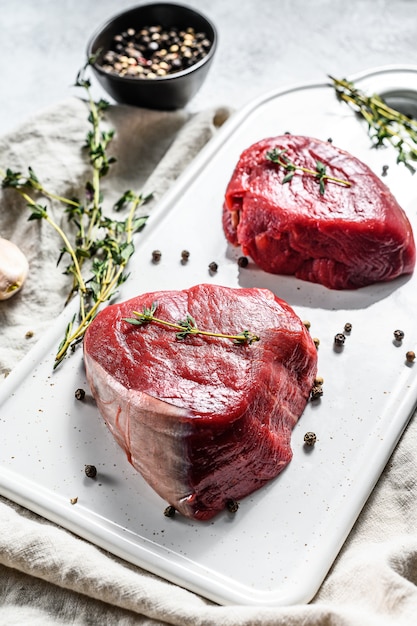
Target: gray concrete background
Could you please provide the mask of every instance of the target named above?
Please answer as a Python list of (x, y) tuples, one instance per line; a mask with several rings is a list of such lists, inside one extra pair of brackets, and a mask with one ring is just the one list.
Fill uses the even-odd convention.
[[(213, 105), (226, 105), (239, 108), (251, 99), (271, 90), (300, 83), (325, 80), (327, 73), (340, 77), (376, 67), (397, 64), (417, 64), (417, 0), (183, 0), (188, 4), (204, 12), (217, 25), (220, 40), (217, 54), (206, 83), (189, 105), (190, 110), (198, 110)], [(0, 134), (10, 131), (32, 114), (49, 105), (79, 93), (73, 86), (77, 72), (84, 63), (87, 42), (95, 29), (115, 13), (140, 3), (124, 0), (0, 0)], [(104, 95), (98, 86), (93, 86), (97, 95)]]

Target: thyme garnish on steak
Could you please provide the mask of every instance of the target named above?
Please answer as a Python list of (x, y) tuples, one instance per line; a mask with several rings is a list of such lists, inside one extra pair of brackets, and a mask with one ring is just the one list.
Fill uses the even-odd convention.
[(195, 320), (191, 315), (187, 313), (186, 318), (177, 322), (172, 322), (159, 318), (154, 315), (158, 306), (158, 302), (153, 302), (150, 308), (144, 307), (142, 312), (133, 311), (134, 318), (124, 318), (125, 321), (134, 325), (141, 326), (148, 323), (155, 323), (178, 330), (175, 336), (177, 340), (182, 340), (191, 335), (199, 335), (230, 339), (236, 344), (243, 345), (251, 344), (260, 340), (260, 337), (247, 330), (244, 330), (237, 334), (227, 334), (204, 330), (199, 329)]
[[(87, 328), (98, 312), (101, 305), (113, 297), (117, 289), (127, 278), (125, 269), (134, 251), (133, 235), (145, 226), (147, 216), (137, 214), (138, 210), (151, 196), (144, 196), (127, 190), (112, 209), (117, 214), (123, 210), (128, 211), (122, 219), (104, 216), (102, 209), (101, 178), (106, 175), (115, 159), (107, 154), (108, 147), (113, 137), (113, 130), (106, 131), (101, 128), (102, 117), (109, 105), (105, 100), (94, 102), (90, 92), (90, 81), (85, 78), (85, 70), (93, 62), (92, 58), (77, 75), (76, 86), (84, 88), (87, 94), (91, 130), (87, 133), (86, 144), (91, 171), (91, 180), (86, 182), (84, 199), (61, 197), (47, 190), (38, 179), (33, 169), (29, 166), (27, 177), (10, 169), (0, 172), (3, 188), (14, 188), (25, 200), (31, 212), (28, 220), (45, 220), (60, 237), (62, 244), (58, 260), (58, 265), (64, 256), (69, 259), (64, 273), (72, 277), (72, 282), (65, 305), (78, 293), (79, 297), (79, 309), (67, 326), (55, 358), (54, 369), (63, 361), (69, 349), (73, 349), (82, 339)], [(67, 231), (50, 213), (47, 206), (37, 201), (41, 197), (62, 204), (68, 220)]]
[(289, 160), (285, 153), (288, 150), (275, 148), (266, 153), (266, 158), (270, 161), (282, 167), (287, 173), (282, 180), (282, 184), (289, 183), (297, 170), (303, 173), (314, 177), (318, 180), (320, 193), (321, 195), (325, 195), (325, 182), (330, 181), (347, 186), (352, 185), (349, 181), (331, 176), (326, 173), (326, 166), (321, 161), (317, 160), (315, 170), (297, 165)]
[(329, 76), (332, 81), (337, 97), (352, 107), (354, 111), (366, 121), (368, 126), (368, 134), (376, 148), (390, 144), (397, 150), (397, 163), (402, 163), (414, 174), (416, 169), (409, 161), (417, 161), (417, 121), (409, 117), (387, 105), (383, 98), (377, 95), (368, 96), (356, 87), (353, 82), (343, 79), (339, 79)]

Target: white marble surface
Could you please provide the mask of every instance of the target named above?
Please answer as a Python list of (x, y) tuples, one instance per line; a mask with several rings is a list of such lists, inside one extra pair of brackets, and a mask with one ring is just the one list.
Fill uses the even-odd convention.
[[(256, 0), (185, 0), (188, 4), (204, 12), (213, 20), (219, 31), (218, 51), (206, 82), (189, 106), (194, 111), (213, 105), (223, 104), (238, 108), (253, 98), (273, 89), (306, 81), (321, 81), (329, 74), (344, 76), (379, 66), (417, 63), (417, 1), (411, 0)], [(10, 131), (32, 114), (51, 104), (78, 93), (73, 86), (77, 72), (84, 63), (87, 42), (97, 27), (115, 13), (139, 3), (126, 0), (29, 0), (0, 0), (0, 38), (2, 50), (0, 57), (0, 135)], [(96, 94), (103, 95), (99, 87), (95, 86)]]

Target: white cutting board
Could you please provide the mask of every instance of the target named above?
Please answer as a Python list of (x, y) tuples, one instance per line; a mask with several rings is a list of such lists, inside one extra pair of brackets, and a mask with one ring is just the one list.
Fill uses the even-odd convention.
[[(328, 139), (366, 162), (380, 176), (384, 164), (390, 165), (386, 181), (407, 213), (417, 234), (417, 192), (415, 180), (405, 167), (395, 165), (396, 155), (392, 150), (372, 150), (365, 128), (348, 107), (336, 99), (333, 89), (324, 83), (293, 87), (267, 95), (233, 116), (213, 139), (154, 210), (146, 228), (137, 237), (130, 277), (119, 296), (121, 300), (146, 291), (183, 288), (206, 281), (231, 286), (265, 286), (290, 303), (303, 320), (310, 320), (312, 335), (319, 338), (319, 373), (324, 379), (324, 396), (320, 402), (309, 403), (292, 436), (293, 461), (276, 480), (243, 501), (234, 517), (226, 512), (207, 523), (163, 516), (165, 504), (131, 467), (103, 423), (88, 393), (85, 402), (75, 400), (74, 391), (81, 387), (87, 390), (80, 348), (53, 373), (54, 354), (72, 310), (68, 309), (44, 338), (0, 387), (0, 493), (125, 559), (217, 602), (274, 606), (307, 602), (313, 597), (334, 560), (385, 465), (413, 411), (417, 396), (417, 366), (405, 364), (405, 351), (417, 348), (417, 329), (414, 304), (417, 291), (417, 274), (355, 291), (333, 291), (289, 277), (267, 275), (253, 266), (241, 270), (236, 263), (240, 251), (228, 247), (220, 224), (224, 191), (241, 151), (259, 139), (288, 131)], [(378, 69), (352, 78), (366, 91), (381, 93), (393, 91), (417, 105), (417, 67)], [(343, 330), (346, 321), (353, 325), (342, 352), (334, 351), (333, 336)], [(305, 431), (315, 431), (318, 441), (314, 448), (306, 450), (302, 443)], [(95, 464), (99, 473), (95, 480), (86, 478), (83, 465)], [(394, 345), (393, 331), (398, 327), (406, 333), (401, 347)], [(154, 249), (162, 250), (161, 263), (152, 265), (151, 254)], [(190, 261), (182, 266), (180, 256), (184, 247), (190, 251)], [(218, 262), (218, 272), (211, 276), (207, 267), (212, 260)]]

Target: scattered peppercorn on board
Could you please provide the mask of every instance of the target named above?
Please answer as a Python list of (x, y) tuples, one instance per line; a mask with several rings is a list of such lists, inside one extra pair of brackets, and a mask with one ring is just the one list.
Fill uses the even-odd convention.
[[(222, 604), (276, 606), (307, 602), (313, 597), (337, 555), (413, 413), (417, 398), (417, 364), (408, 353), (417, 351), (415, 299), (417, 274), (353, 291), (334, 291), (289, 277), (269, 275), (242, 260), (240, 251), (227, 245), (220, 222), (225, 188), (241, 151), (259, 139), (288, 131), (331, 140), (367, 163), (386, 182), (406, 212), (417, 235), (417, 191), (414, 178), (391, 149), (373, 150), (364, 124), (336, 96), (329, 83), (295, 86), (266, 95), (231, 118), (153, 211), (146, 227), (137, 237), (130, 277), (118, 297), (122, 300), (142, 292), (164, 289), (179, 289), (208, 281), (229, 286), (266, 287), (288, 302), (308, 325), (318, 347), (320, 387), (292, 433), (293, 460), (276, 480), (207, 523), (193, 522), (174, 514), (133, 469), (109, 433), (90, 397), (79, 348), (53, 373), (54, 356), (64, 328), (75, 309), (71, 304), (54, 326), (0, 387), (0, 493), (134, 564)], [(395, 98), (417, 110), (417, 67), (380, 68), (352, 78), (362, 89)]]

